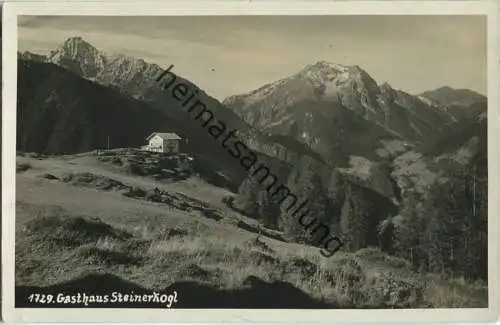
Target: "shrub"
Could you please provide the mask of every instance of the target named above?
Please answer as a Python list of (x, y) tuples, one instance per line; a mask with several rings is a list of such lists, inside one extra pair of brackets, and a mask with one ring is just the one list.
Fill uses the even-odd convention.
[(146, 193), (147, 192), (142, 189), (137, 187), (130, 187), (127, 192), (123, 193), (123, 195), (128, 197), (135, 198), (140, 198), (145, 197)]
[(31, 168), (32, 168), (30, 164), (26, 163), (19, 163), (21, 164), (17, 164), (16, 168), (16, 172), (23, 172)]
[(391, 272), (384, 272), (384, 274), (378, 272), (375, 277), (371, 278), (361, 292), (361, 306), (367, 308), (417, 308), (421, 306), (423, 301), (423, 294), (424, 288), (420, 283), (399, 277), (395, 274)]
[(316, 272), (318, 271), (318, 267), (313, 263), (306, 259), (298, 257), (294, 257), (281, 264), (281, 268), (283, 273), (296, 273), (300, 274), (305, 278), (313, 277)]
[(52, 180), (58, 180), (59, 178), (49, 173), (46, 173), (39, 176), (41, 178)]
[(168, 240), (174, 237), (183, 237), (188, 235), (188, 233), (186, 230), (177, 228), (162, 228), (158, 233), (157, 238), (161, 240)]
[(159, 191), (152, 190), (148, 190), (145, 195), (145, 199), (149, 201), (156, 202), (161, 202), (161, 195)]
[(340, 293), (354, 301), (358, 298), (360, 289), (364, 285), (366, 278), (364, 270), (357, 260), (352, 258), (342, 258), (336, 261), (334, 268), (330, 270), (328, 270), (327, 279), (336, 289)]

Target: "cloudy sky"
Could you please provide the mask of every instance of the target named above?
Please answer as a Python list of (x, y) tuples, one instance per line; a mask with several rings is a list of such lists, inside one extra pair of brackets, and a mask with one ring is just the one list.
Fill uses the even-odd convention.
[(174, 64), (174, 71), (195, 83), (216, 98), (222, 99), (228, 96), (249, 91), (276, 80), (294, 74), (308, 64), (323, 61), (349, 65), (356, 64), (363, 68), (379, 83), (386, 81), (394, 87), (412, 93), (416, 93), (446, 85), (457, 88), (467, 88), (486, 94), (486, 18), (479, 16), (293, 16), (149, 17), (88, 17), (24, 16), (19, 19), (19, 51), (29, 50), (38, 53), (46, 53), (63, 43), (68, 37), (80, 36), (104, 52), (128, 54), (165, 67)]

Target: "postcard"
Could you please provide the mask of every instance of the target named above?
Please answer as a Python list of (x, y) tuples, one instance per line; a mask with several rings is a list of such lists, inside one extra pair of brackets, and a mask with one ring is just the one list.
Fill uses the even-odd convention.
[(310, 323), (353, 322), (492, 321), (498, 317), (498, 227), (499, 143), (499, 46), (498, 9), (492, 2), (167, 2), (157, 3), (6, 3), (3, 8), (2, 285), (2, 314), (7, 322), (291, 322)]

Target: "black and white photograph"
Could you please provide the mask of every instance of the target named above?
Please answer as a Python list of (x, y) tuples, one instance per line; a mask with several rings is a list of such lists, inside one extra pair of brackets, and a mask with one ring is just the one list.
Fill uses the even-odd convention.
[(360, 15), (197, 15), (155, 16), (41, 15), (17, 15), (17, 83), (15, 117), (15, 225), (14, 308), (39, 309), (87, 308), (154, 309), (267, 309), (334, 310), (490, 308), (488, 254), (488, 139), (488, 26), (487, 15)]

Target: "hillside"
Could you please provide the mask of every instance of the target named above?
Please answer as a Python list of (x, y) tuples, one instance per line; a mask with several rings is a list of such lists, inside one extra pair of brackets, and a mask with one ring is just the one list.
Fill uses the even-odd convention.
[(108, 136), (113, 147), (137, 147), (143, 144), (146, 137), (154, 130), (171, 129), (177, 122), (163, 118), (163, 114), (140, 101), (124, 96), (113, 90), (84, 79), (64, 69), (52, 64), (20, 60), (18, 71), (18, 104), (17, 116), (18, 138), (17, 146), (18, 150), (51, 154), (75, 153), (88, 151), (98, 148), (106, 148)]
[[(376, 237), (377, 224), (390, 215), (396, 213), (397, 209), (391, 199), (379, 193), (357, 179), (344, 175), (340, 172), (310, 158), (305, 157), (295, 164), (286, 169), (275, 166), (274, 170), (279, 170), (278, 176), (288, 189), (302, 200), (310, 200), (314, 205), (309, 214), (320, 220), (331, 227), (337, 235), (341, 233), (340, 225), (343, 206), (351, 204), (352, 197), (346, 194), (352, 192), (356, 192), (356, 199), (364, 203), (368, 209), (362, 213), (370, 214), (367, 218), (373, 223), (368, 227), (367, 231), (372, 233), (372, 238)], [(305, 231), (298, 226), (298, 221), (293, 219), (280, 205), (266, 188), (253, 179), (247, 179), (240, 187), (234, 205), (241, 211), (262, 221), (266, 226), (281, 229), (291, 236), (302, 236)], [(376, 241), (369, 241), (370, 245), (377, 245)]]
[[(55, 157), (32, 157), (28, 154), (19, 155), (16, 192), (16, 307), (25, 306), (25, 297), (32, 289), (73, 292), (84, 289), (89, 293), (130, 289), (139, 292), (161, 291), (176, 288), (181, 295), (173, 308), (327, 308), (482, 307), (487, 296), (483, 285), (471, 286), (416, 273), (407, 262), (373, 249), (365, 249), (355, 253), (339, 253), (328, 259), (322, 259), (316, 248), (282, 241), (280, 232), (261, 229), (255, 221), (227, 208), (222, 199), (231, 192), (210, 185), (193, 175), (181, 180), (154, 180), (151, 174), (129, 174), (126, 162), (154, 160), (155, 154), (138, 160), (140, 152), (114, 150), (101, 157), (88, 153)], [(281, 299), (254, 298), (281, 294)], [(116, 164), (117, 159), (125, 164)], [(160, 193), (157, 197), (154, 188)]]
[(442, 87), (421, 93), (420, 96), (426, 97), (436, 101), (443, 105), (448, 106), (460, 106), (466, 108), (478, 102), (482, 103), (486, 103), (487, 99), (486, 97), (476, 92), (472, 91), (468, 89), (455, 89), (448, 86), (444, 86)]
[(447, 127), (443, 135), (436, 139), (423, 144), (418, 150), (426, 155), (433, 156), (453, 152), (465, 145), (475, 137), (482, 144), (478, 146), (478, 150), (486, 152), (487, 133), (487, 120), (485, 112), (482, 112), (469, 119), (464, 119), (459, 122)]
[(445, 86), (434, 90), (425, 92), (420, 95), (420, 97), (427, 100), (431, 100), (458, 120), (467, 119), (473, 117), (478, 114), (485, 112), (487, 105), (487, 98), (484, 96), (468, 89), (455, 89)]

